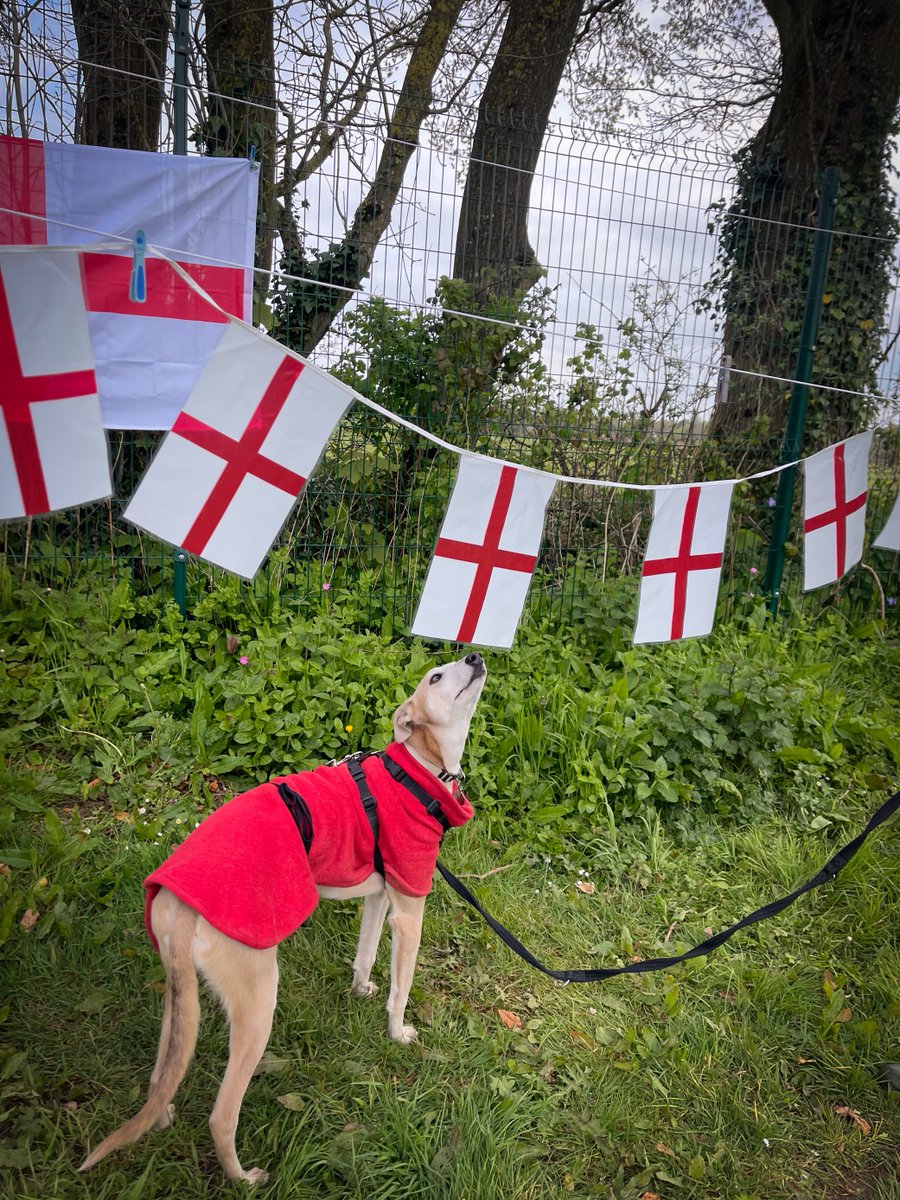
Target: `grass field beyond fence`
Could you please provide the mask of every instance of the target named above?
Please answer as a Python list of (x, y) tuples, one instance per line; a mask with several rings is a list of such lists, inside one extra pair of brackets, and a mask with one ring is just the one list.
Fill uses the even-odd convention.
[[(710, 956), (664, 973), (562, 988), (521, 964), (439, 880), (429, 903), (410, 1011), (421, 1038), (406, 1048), (386, 1040), (387, 947), (375, 969), (381, 996), (359, 1003), (348, 992), (359, 905), (325, 904), (281, 950), (282, 983), (272, 1042), (245, 1099), (237, 1146), (245, 1166), (268, 1166), (273, 1181), (258, 1194), (294, 1200), (480, 1200), (601, 1196), (618, 1200), (899, 1200), (900, 1098), (875, 1082), (877, 1064), (900, 1056), (900, 860), (896, 818), (872, 838), (839, 878)], [(439, 654), (364, 629), (365, 594), (337, 587), (315, 605), (284, 602), (265, 614), (228, 586), (209, 593), (189, 619), (135, 601), (130, 585), (48, 591), (0, 577), (0, 1195), (8, 1199), (182, 1200), (247, 1193), (222, 1181), (206, 1123), (226, 1057), (226, 1025), (210, 1001), (174, 1126), (116, 1154), (84, 1178), (74, 1170), (87, 1150), (140, 1106), (153, 1061), (161, 1009), (161, 968), (142, 927), (142, 879), (206, 812), (257, 780), (388, 740), (391, 710)], [(852, 636), (837, 616), (772, 625), (761, 605), (748, 605), (701, 643), (629, 649), (600, 610), (578, 614), (564, 643), (531, 619), (508, 655), (493, 654), (465, 765), (477, 821), (448, 837), (442, 858), (529, 947), (553, 966), (602, 966), (679, 951), (807, 879), (896, 787), (900, 768), (898, 652), (872, 626)]]

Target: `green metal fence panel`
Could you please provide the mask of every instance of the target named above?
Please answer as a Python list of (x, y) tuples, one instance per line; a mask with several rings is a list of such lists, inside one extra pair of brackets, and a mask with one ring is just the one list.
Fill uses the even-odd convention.
[[(817, 178), (771, 187), (752, 215), (740, 208), (736, 162), (703, 150), (648, 144), (635, 135), (587, 138), (559, 123), (545, 139), (528, 215), (528, 233), (545, 275), (521, 303), (474, 297), (451, 278), (461, 176), (473, 166), (468, 157), (475, 114), (472, 109), (426, 120), (371, 271), (312, 356), (372, 400), (463, 447), (570, 476), (653, 485), (731, 477), (779, 462), (784, 426), (766, 415), (783, 409), (794, 376), (818, 200)], [(163, 151), (207, 152), (223, 143), (216, 131), (228, 126), (230, 153), (254, 153), (285, 182), (284, 145), (294, 129), (317, 127), (320, 96), (285, 59), (278, 63), (278, 117), (260, 96), (274, 85), (252, 61), (210, 65), (194, 40), (181, 54), (124, 36), (108, 70), (86, 63), (65, 8), (40, 2), (30, 8), (11, 56), (22, 85), (0, 128), (10, 134), (72, 141), (84, 136)], [(245, 589), (259, 603), (331, 603), (346, 582), (364, 580), (369, 610), (359, 618), (395, 634), (408, 628), (453, 482), (456, 459), (357, 404), (343, 422), (257, 579)], [(10, 570), (55, 585), (87, 572), (102, 585), (126, 574), (138, 595), (191, 607), (222, 573), (194, 559), (178, 563), (171, 550), (121, 522), (122, 512), (162, 435), (109, 431), (115, 488), (112, 501), (2, 528), (0, 554)], [(632, 603), (653, 503), (647, 493), (560, 483), (553, 495), (529, 608), (558, 625)], [(307, 315), (330, 286), (346, 286), (346, 264), (336, 252), (387, 132), (384, 114), (376, 109), (354, 151), (338, 150), (303, 181), (296, 167), (289, 207), (301, 249), (276, 236), (275, 258), (300, 280), (259, 269), (256, 288), (258, 321), (289, 346), (302, 343)], [(862, 315), (852, 304), (853, 281), (897, 249), (881, 235), (842, 226), (840, 193), (819, 332), (824, 342), (851, 348), (869, 319), (888, 349), (884, 362), (814, 358), (805, 454), (853, 432), (821, 385), (897, 396), (900, 311), (894, 291), (883, 314)], [(838, 604), (852, 615), (897, 618), (899, 556), (873, 549), (841, 585), (803, 596), (795, 496), (781, 591), (787, 609)], [(772, 478), (736, 488), (720, 594), (723, 615), (749, 603), (762, 586), (778, 481)], [(886, 519), (900, 484), (900, 433), (895, 425), (875, 435), (867, 527), (873, 537)], [(727, 403), (758, 417), (736, 435), (720, 420), (723, 352), (731, 354)], [(128, 91), (155, 69), (162, 83), (159, 110), (145, 111)], [(762, 300), (759, 262), (786, 264)], [(729, 236), (737, 267), (724, 279), (719, 249)], [(95, 45), (109, 35), (109, 13), (99, 4)], [(264, 247), (271, 206), (261, 205), (259, 247)], [(179, 0), (179, 47), (184, 47), (186, 6)], [(516, 134), (497, 114), (498, 142)], [(719, 310), (730, 286), (731, 326)], [(210, 78), (229, 81), (231, 96), (211, 87)], [(897, 409), (882, 401), (877, 416), (886, 422)], [(754, 319), (734, 320), (743, 303)]]

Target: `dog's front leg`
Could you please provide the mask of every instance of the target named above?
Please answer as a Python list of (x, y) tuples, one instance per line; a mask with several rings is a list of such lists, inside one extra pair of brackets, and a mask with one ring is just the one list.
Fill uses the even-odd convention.
[(377, 989), (377, 985), (370, 981), (370, 974), (375, 960), (384, 922), (389, 906), (389, 899), (386, 890), (382, 889), (377, 893), (366, 896), (361, 920), (359, 942), (353, 965), (352, 993), (358, 997), (371, 996)]
[(402, 1043), (409, 1043), (418, 1035), (414, 1026), (404, 1024), (404, 1016), (415, 968), (420, 941), (425, 901), (426, 897), (411, 897), (403, 895), (387, 884), (387, 893), (390, 900), (391, 912), (389, 920), (392, 930), (391, 971), (391, 986), (387, 1005), (389, 1037)]

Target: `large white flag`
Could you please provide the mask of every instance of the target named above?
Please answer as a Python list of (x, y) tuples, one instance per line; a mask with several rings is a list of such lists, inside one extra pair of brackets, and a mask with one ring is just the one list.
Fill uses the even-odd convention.
[(252, 578), (288, 516), (333, 431), (353, 397), (328, 374), (285, 353), (282, 346), (234, 322), (230, 325), (188, 400), (156, 454), (123, 516), (156, 536), (243, 577)]
[(660, 642), (707, 635), (712, 629), (721, 574), (725, 541), (733, 487), (731, 481), (659, 488), (654, 492), (654, 511), (641, 578), (637, 621), (633, 641), (637, 643)]
[(556, 482), (552, 477), (492, 461), (462, 455), (457, 479), (434, 553), (411, 632), (425, 637), (506, 648), (511, 647), (539, 552), (546, 508)]
[(5, 519), (45, 513), (110, 496), (111, 486), (106, 436), (102, 426), (77, 253), (45, 250), (28, 252), (0, 250), (0, 517)]
[(863, 549), (867, 495), (868, 458), (873, 434), (868, 432), (843, 441), (804, 460), (804, 590), (810, 590), (836, 581), (861, 559)]
[[(129, 150), (36, 141), (0, 136), (0, 207), (14, 212), (0, 212), (0, 244), (90, 244), (118, 234), (129, 239), (141, 228), (149, 241), (182, 266), (226, 312), (250, 320), (252, 304), (252, 277), (258, 174), (246, 160), (177, 156)], [(113, 429), (168, 429), (198, 379), (202, 367), (223, 336), (227, 320), (197, 296), (163, 259), (146, 258), (147, 300), (143, 305), (128, 300), (132, 259), (127, 250), (83, 255), (83, 283), (104, 425)]]

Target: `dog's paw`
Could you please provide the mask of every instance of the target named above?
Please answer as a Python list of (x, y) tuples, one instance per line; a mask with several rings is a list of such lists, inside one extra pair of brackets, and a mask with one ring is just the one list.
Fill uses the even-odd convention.
[(169, 1103), (166, 1107), (165, 1111), (154, 1124), (154, 1130), (159, 1131), (167, 1129), (173, 1124), (176, 1113), (175, 1104)]
[(399, 1035), (391, 1035), (392, 1039), (398, 1043), (404, 1045), (408, 1045), (417, 1039), (418, 1033), (417, 1029), (413, 1026), (409, 1025), (402, 1025)]
[(378, 985), (371, 981), (364, 981), (359, 983), (355, 983), (351, 989), (353, 995), (358, 998), (365, 998), (370, 997), (377, 993), (378, 989)]
[(269, 1174), (261, 1168), (253, 1168), (244, 1172), (242, 1177), (249, 1187), (264, 1185), (269, 1182)]

